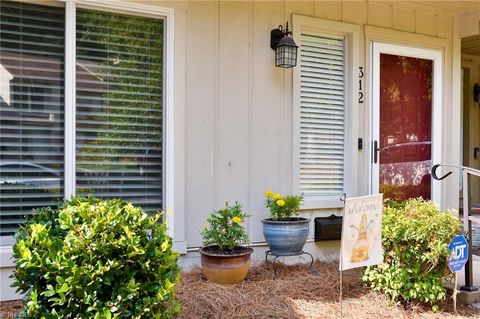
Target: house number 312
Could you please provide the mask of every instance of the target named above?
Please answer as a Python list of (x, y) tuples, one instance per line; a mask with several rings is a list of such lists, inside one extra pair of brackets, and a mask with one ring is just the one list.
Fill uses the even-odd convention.
[(363, 67), (359, 67), (359, 94), (358, 103), (364, 103), (364, 96), (362, 84), (363, 78), (364, 76)]

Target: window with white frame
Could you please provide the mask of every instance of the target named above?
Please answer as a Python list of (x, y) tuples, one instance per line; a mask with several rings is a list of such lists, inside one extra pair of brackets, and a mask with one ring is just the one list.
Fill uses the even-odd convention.
[[(163, 209), (165, 160), (164, 151), (164, 19), (81, 8), (76, 8), (76, 50), (75, 54), (76, 76), (75, 84), (65, 80), (65, 43), (71, 35), (65, 32), (65, 9), (61, 7), (2, 0), (0, 6), (0, 236), (11, 236), (33, 208), (56, 205), (66, 196), (65, 175), (74, 176), (76, 195), (90, 195), (103, 198), (123, 198), (149, 211), (157, 211)], [(65, 110), (70, 106), (65, 104), (65, 86), (73, 84), (76, 88), (76, 103), (75, 126), (64, 122)], [(66, 158), (64, 154), (65, 143), (64, 134), (65, 130), (75, 136), (76, 150), (72, 155), (77, 161), (71, 172), (64, 171)]]
[(353, 69), (357, 63), (353, 53), (358, 46), (358, 26), (308, 17), (293, 16), (295, 41), (300, 44), (298, 65), (294, 72), (294, 184), (294, 189), (304, 195), (306, 205), (319, 208), (339, 206), (339, 197), (343, 192), (352, 193), (355, 182), (350, 176), (355, 154), (351, 154), (350, 147), (352, 143), (355, 117), (353, 107)]

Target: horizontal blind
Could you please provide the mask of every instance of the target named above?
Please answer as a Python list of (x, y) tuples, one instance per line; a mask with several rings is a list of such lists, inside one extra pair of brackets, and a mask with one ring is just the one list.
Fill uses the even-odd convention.
[(64, 9), (60, 8), (1, 0), (0, 5), (0, 216), (0, 236), (13, 234), (19, 225), (23, 224), (23, 216), (31, 213), (32, 209), (44, 206), (53, 206), (63, 199), (63, 176), (64, 96)]
[(344, 168), (344, 95), (345, 78), (344, 55), (344, 37), (323, 36), (309, 33), (301, 33), (300, 65), (300, 152), (299, 156), (300, 162), (300, 190), (306, 198), (310, 197), (329, 196), (337, 195), (343, 192)]
[(162, 210), (163, 180), (163, 98), (163, 20), (120, 14), (78, 9), (77, 14), (77, 112), (76, 122), (77, 160), (76, 175), (77, 195), (91, 195), (104, 198), (124, 198), (148, 211)]

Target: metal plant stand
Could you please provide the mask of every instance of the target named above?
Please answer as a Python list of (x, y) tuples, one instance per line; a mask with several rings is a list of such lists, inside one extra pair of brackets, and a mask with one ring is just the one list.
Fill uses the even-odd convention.
[(311, 269), (313, 265), (314, 259), (314, 257), (309, 253), (302, 250), (303, 251), (292, 253), (286, 253), (278, 254), (274, 253), (269, 250), (265, 252), (265, 255), (266, 263), (268, 263), (268, 257), (269, 255), (274, 256), (273, 262), (272, 263), (274, 274), (275, 277), (276, 275), (276, 265), (275, 267), (276, 262), (279, 257), (284, 257), (295, 256), (308, 255), (311, 259), (309, 267)]

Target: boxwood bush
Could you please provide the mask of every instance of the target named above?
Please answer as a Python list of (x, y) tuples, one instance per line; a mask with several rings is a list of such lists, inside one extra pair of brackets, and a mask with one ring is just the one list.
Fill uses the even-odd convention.
[[(448, 249), (448, 245), (454, 236), (460, 232), (460, 222), (449, 211), (441, 212), (433, 203), (419, 199), (412, 199), (402, 203), (392, 202), (387, 202), (383, 212), (382, 235), (382, 243), (384, 251), (384, 263), (377, 266), (367, 267), (363, 277), (364, 281), (373, 288), (385, 292), (393, 301), (417, 301), (432, 305), (446, 298), (446, 293), (441, 280), (450, 273), (446, 263), (450, 253)], [(435, 305), (433, 309), (439, 308)]]
[(174, 299), (174, 288), (179, 278), (178, 255), (171, 250), (171, 239), (166, 233), (166, 226), (160, 221), (161, 215), (150, 216), (139, 208), (118, 199), (104, 201), (94, 198), (74, 198), (57, 208), (44, 208), (34, 211), (23, 227), (17, 231), (15, 244), (13, 248), (16, 267), (13, 286), (18, 287), (18, 291), (25, 295), (25, 307), (20, 317), (27, 318), (170, 318), (179, 311), (179, 305)]

